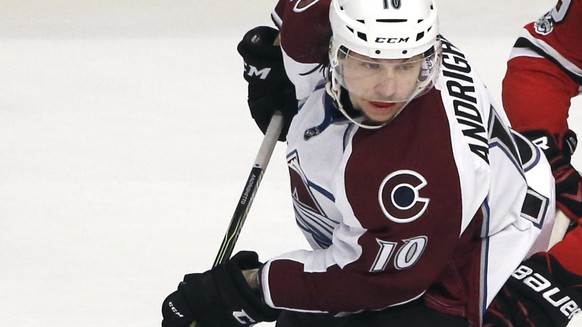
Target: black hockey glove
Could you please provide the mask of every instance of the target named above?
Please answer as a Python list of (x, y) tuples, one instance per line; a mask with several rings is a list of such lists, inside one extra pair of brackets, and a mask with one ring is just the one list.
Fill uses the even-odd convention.
[(162, 307), (163, 322), (161, 327), (187, 327), (193, 321), (198, 322), (201, 327), (229, 327), (250, 326), (262, 321), (274, 321), (278, 317), (279, 311), (271, 308), (263, 302), (259, 293), (250, 287), (241, 271), (258, 268), (262, 265), (258, 260), (256, 252), (241, 251), (226, 263), (206, 272), (199, 274), (189, 274), (184, 277), (184, 281), (180, 283), (177, 290), (169, 295), (164, 301)]
[(490, 305), (484, 317), (484, 327), (557, 327), (566, 326), (574, 315), (580, 312), (580, 306), (582, 302), (582, 277), (569, 272), (553, 257), (546, 253), (538, 253), (522, 263), (514, 272)]
[(261, 26), (248, 31), (238, 45), (237, 50), (244, 60), (244, 70), (243, 77), (248, 83), (248, 104), (252, 117), (264, 135), (274, 112), (279, 111), (283, 113), (284, 124), (278, 140), (285, 141), (288, 129), (292, 119), (297, 112), (297, 102), (294, 86), (287, 76), (284, 66), (281, 48), (273, 44), (278, 35), (278, 31), (270, 27)]
[(543, 150), (547, 158), (550, 163), (556, 184), (556, 199), (558, 208), (563, 211), (565, 215), (575, 222), (582, 217), (582, 178), (580, 174), (571, 164), (571, 157), (577, 145), (577, 139), (576, 135), (573, 131), (569, 130), (562, 135), (551, 135), (547, 132), (542, 130), (534, 130), (521, 133)]

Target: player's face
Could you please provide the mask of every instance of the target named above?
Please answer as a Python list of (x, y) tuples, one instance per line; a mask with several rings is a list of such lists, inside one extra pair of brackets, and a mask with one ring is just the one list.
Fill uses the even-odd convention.
[(389, 121), (405, 106), (417, 87), (423, 59), (419, 56), (407, 59), (373, 59), (353, 52), (341, 60), (344, 87), (348, 90), (352, 104), (356, 108), (361, 110), (371, 121), (382, 123)]

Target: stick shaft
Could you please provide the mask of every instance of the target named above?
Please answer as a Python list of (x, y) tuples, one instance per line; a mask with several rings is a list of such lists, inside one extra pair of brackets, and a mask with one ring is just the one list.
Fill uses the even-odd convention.
[[(227, 261), (231, 256), (247, 216), (249, 210), (257, 191), (262, 178), (270, 160), (283, 125), (283, 115), (279, 112), (275, 112), (270, 122), (260, 147), (254, 163), (230, 222), (228, 229), (224, 237), (217, 255), (213, 264), (213, 268)], [(195, 321), (190, 324), (190, 327), (200, 327), (198, 323)]]
[(227, 231), (224, 237), (217, 255), (214, 262), (213, 267), (225, 262), (230, 258), (247, 216), (248, 212), (256, 194), (261, 181), (269, 162), (281, 131), (283, 119), (281, 114), (275, 113), (272, 118), (261, 145), (252, 168), (248, 177), (237, 205), (232, 217)]

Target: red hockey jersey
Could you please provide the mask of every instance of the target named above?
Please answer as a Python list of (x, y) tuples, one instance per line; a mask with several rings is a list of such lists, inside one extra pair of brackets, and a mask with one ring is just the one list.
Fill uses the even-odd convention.
[[(512, 51), (503, 83), (503, 104), (515, 130), (519, 131), (535, 129), (544, 129), (554, 134), (562, 134), (569, 129), (567, 120), (572, 98), (580, 94), (582, 90), (582, 0), (560, 0), (554, 8), (538, 20), (527, 24), (522, 31)], [(582, 248), (582, 226), (579, 226), (567, 235), (565, 239), (550, 249), (549, 253), (555, 256), (565, 268), (576, 274), (582, 275), (582, 252), (578, 249)]]
[(582, 88), (582, 0), (560, 0), (554, 8), (540, 19), (525, 26), (516, 42), (511, 54), (506, 75), (503, 82), (503, 103), (514, 128), (518, 131), (532, 129), (544, 129), (554, 134), (563, 134), (568, 128), (567, 121), (571, 98), (579, 94)]

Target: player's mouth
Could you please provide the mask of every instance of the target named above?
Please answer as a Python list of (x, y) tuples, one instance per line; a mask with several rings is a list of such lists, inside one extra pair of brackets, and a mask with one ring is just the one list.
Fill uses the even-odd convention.
[(373, 101), (369, 101), (369, 102), (374, 108), (375, 109), (381, 110), (385, 109), (389, 109), (394, 106), (395, 106), (396, 103), (388, 102)]

